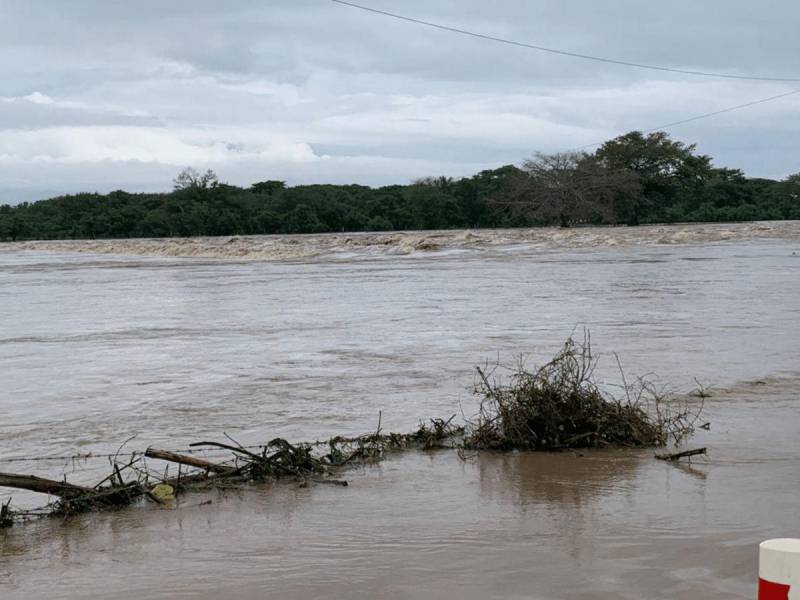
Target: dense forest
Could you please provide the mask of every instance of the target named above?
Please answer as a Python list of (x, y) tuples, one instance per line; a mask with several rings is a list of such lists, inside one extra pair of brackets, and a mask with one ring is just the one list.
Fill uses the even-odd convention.
[(537, 154), (518, 167), (509, 165), (460, 179), (427, 178), (408, 184), (374, 188), (358, 185), (306, 185), (287, 187), (283, 181), (265, 181), (243, 188), (219, 182), (212, 171), (201, 174), (187, 168), (175, 179), (173, 192), (144, 194), (115, 191), (108, 194), (82, 193), (29, 203), (0, 206), (0, 240), (148, 237), (460, 228), (595, 224), (633, 224), (663, 222), (800, 219), (800, 172), (781, 181), (746, 177), (740, 170), (714, 167), (711, 157), (697, 154), (695, 146), (672, 140), (666, 133), (630, 133), (607, 142), (594, 153)]

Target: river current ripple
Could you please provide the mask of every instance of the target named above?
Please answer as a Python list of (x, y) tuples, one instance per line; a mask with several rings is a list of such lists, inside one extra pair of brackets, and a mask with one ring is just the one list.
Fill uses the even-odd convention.
[[(631, 374), (651, 373), (674, 389), (688, 391), (696, 378), (715, 392), (705, 406), (712, 428), (694, 441), (709, 446), (711, 457), (684, 469), (653, 462), (650, 452), (485, 456), (466, 464), (448, 453), (410, 454), (352, 474), (351, 488), (269, 486), (231, 495), (189, 499), (177, 512), (142, 508), (0, 531), (0, 598), (208, 597), (369, 598), (463, 597), (470, 598), (753, 598), (756, 543), (765, 537), (798, 535), (800, 383), (800, 244), (791, 225), (786, 235), (726, 235), (719, 238), (590, 245), (544, 244), (521, 238), (481, 244), (458, 232), (460, 243), (410, 243), (406, 252), (342, 244), (308, 256), (261, 260), (86, 253), (60, 247), (4, 247), (0, 259), (0, 459), (112, 452), (127, 438), (136, 450), (151, 444), (175, 448), (225, 432), (243, 442), (259, 443), (277, 436), (305, 440), (372, 430), (381, 411), (384, 429), (408, 430), (427, 417), (470, 414), (475, 405), (470, 390), (475, 365), (498, 360), (510, 364), (522, 352), (532, 364), (547, 359), (572, 332), (589, 328), (601, 361), (599, 375), (611, 383), (616, 377), (615, 351)], [(91, 461), (0, 463), (0, 469), (89, 482), (108, 465)], [(15, 503), (37, 499), (14, 493)]]

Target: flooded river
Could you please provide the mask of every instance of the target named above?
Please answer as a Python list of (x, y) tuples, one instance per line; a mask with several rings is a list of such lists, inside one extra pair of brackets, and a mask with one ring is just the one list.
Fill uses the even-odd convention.
[[(561, 231), (552, 230), (226, 239), (186, 243), (170, 241), (15, 244), (0, 247), (0, 470), (90, 482), (108, 469), (104, 459), (28, 461), (26, 457), (114, 452), (128, 437), (131, 450), (153, 445), (174, 448), (227, 433), (243, 443), (260, 443), (279, 435), (299, 441), (374, 430), (380, 411), (384, 430), (408, 431), (424, 418), (471, 414), (474, 366), (489, 361), (511, 362), (523, 352), (533, 364), (549, 357), (572, 331), (590, 327), (594, 349), (602, 355), (599, 374), (610, 382), (616, 379), (615, 351), (630, 374), (650, 373), (680, 392), (696, 387), (695, 378), (712, 389), (704, 410), (712, 429), (699, 432), (691, 444), (709, 446), (709, 457), (681, 467), (655, 461), (649, 451), (490, 455), (463, 462), (453, 452), (408, 453), (348, 474), (350, 487), (278, 485), (186, 496), (177, 511), (143, 507), (0, 529), (0, 598), (485, 598), (699, 598), (755, 598), (756, 544), (769, 537), (800, 536), (800, 223)], [(14, 491), (14, 504), (30, 506), (43, 499)]]

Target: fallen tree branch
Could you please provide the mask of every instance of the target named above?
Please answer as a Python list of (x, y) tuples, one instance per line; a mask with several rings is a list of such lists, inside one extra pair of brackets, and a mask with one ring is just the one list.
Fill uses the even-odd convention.
[(349, 485), (348, 480), (334, 479), (311, 478), (310, 480), (315, 483), (332, 485), (344, 487), (348, 487)]
[(0, 473), (0, 487), (7, 487), (27, 490), (40, 493), (52, 495), (68, 499), (95, 493), (93, 489), (68, 483), (64, 481), (58, 481), (42, 478), (36, 476), (7, 473)]
[(249, 457), (254, 460), (259, 461), (263, 459), (262, 456), (252, 453), (240, 446), (239, 447), (217, 442), (205, 441), (188, 444), (190, 448), (205, 446), (211, 446), (229, 450), (235, 453), (239, 453)]
[(237, 469), (233, 467), (210, 462), (205, 460), (168, 451), (150, 448), (145, 451), (145, 457), (158, 459), (198, 468), (210, 472), (220, 474), (229, 474)]

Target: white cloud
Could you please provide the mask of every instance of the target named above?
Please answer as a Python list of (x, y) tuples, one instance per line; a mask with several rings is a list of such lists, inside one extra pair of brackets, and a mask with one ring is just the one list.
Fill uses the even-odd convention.
[(53, 104), (55, 101), (48, 96), (37, 91), (36, 91), (24, 97), (24, 99), (34, 104), (47, 105)]
[(262, 140), (252, 132), (222, 132), (201, 129), (181, 130), (157, 128), (108, 126), (87, 127), (53, 127), (34, 130), (10, 130), (0, 137), (0, 160), (13, 161), (80, 163), (128, 162), (157, 163), (167, 165), (194, 165), (223, 164), (256, 159), (272, 160), (278, 158), (288, 162), (307, 162), (319, 159), (308, 144), (283, 140)]

